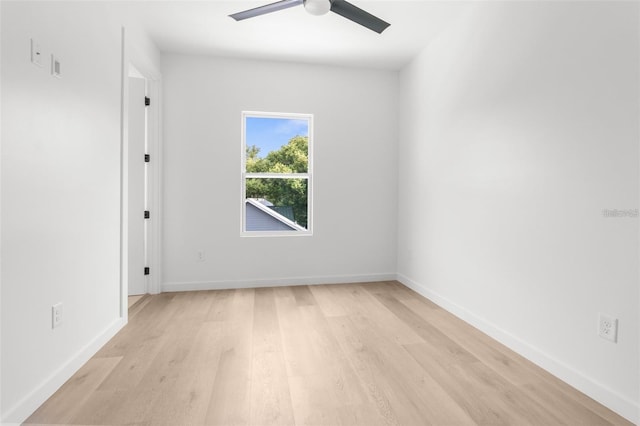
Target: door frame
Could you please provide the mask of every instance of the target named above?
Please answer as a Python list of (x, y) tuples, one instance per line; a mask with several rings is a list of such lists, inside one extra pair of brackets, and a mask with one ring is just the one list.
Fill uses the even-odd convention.
[(129, 216), (128, 195), (128, 171), (129, 161), (128, 148), (129, 76), (132, 69), (136, 70), (147, 82), (147, 96), (152, 100), (147, 108), (147, 153), (152, 157), (147, 166), (147, 190), (148, 208), (151, 212), (151, 217), (147, 225), (147, 265), (151, 271), (146, 280), (146, 291), (151, 294), (158, 294), (161, 290), (162, 275), (161, 266), (161, 221), (162, 216), (161, 205), (162, 135), (161, 131), (162, 115), (162, 89), (161, 74), (146, 58), (139, 55), (137, 50), (127, 38), (126, 29), (122, 26), (121, 97), (120, 192), (120, 305), (119, 309), (120, 317), (128, 321), (128, 220)]

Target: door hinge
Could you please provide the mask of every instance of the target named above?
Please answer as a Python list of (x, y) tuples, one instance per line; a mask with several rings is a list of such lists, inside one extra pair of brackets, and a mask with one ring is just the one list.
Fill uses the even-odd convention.
[(144, 212), (144, 217), (145, 219), (149, 219), (150, 217), (150, 211), (146, 210)]
[(144, 154), (144, 162), (148, 163), (149, 161), (150, 163), (150, 155), (148, 154)]
[(145, 96), (145, 106), (149, 106), (150, 104), (150, 98)]
[(150, 275), (150, 267), (144, 267), (144, 275)]

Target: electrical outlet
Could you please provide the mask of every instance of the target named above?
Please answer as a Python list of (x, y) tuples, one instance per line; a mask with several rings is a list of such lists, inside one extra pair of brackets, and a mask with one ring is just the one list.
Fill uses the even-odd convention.
[(613, 342), (617, 342), (617, 337), (618, 319), (608, 315), (599, 312), (598, 319), (598, 332), (599, 336), (605, 339), (609, 340)]
[(59, 303), (52, 306), (52, 328), (55, 328), (61, 325), (63, 317), (63, 307), (62, 303)]
[(200, 262), (204, 262), (205, 260), (205, 252), (203, 251), (198, 251), (197, 254), (197, 261)]

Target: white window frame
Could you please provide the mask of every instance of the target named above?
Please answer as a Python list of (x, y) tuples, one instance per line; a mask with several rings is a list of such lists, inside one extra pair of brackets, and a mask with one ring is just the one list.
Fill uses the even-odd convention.
[[(243, 111), (241, 115), (241, 189), (240, 193), (241, 209), (241, 236), (256, 237), (290, 237), (309, 236), (313, 235), (313, 138), (313, 114), (268, 112), (254, 111)], [(251, 117), (266, 118), (307, 120), (308, 124), (308, 162), (307, 173), (246, 173), (246, 119)], [(246, 231), (246, 178), (305, 179), (307, 180), (307, 227), (306, 231)]]

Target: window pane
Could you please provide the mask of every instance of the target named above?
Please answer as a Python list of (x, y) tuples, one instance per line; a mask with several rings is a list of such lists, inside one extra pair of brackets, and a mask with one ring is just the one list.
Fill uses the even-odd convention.
[(246, 205), (245, 214), (245, 231), (306, 231), (308, 218), (308, 180), (301, 178), (282, 179), (266, 178), (247, 178), (245, 200)]
[(246, 117), (245, 126), (246, 172), (251, 173), (306, 173), (308, 169), (308, 147), (309, 123), (307, 119), (296, 119), (264, 117)]

